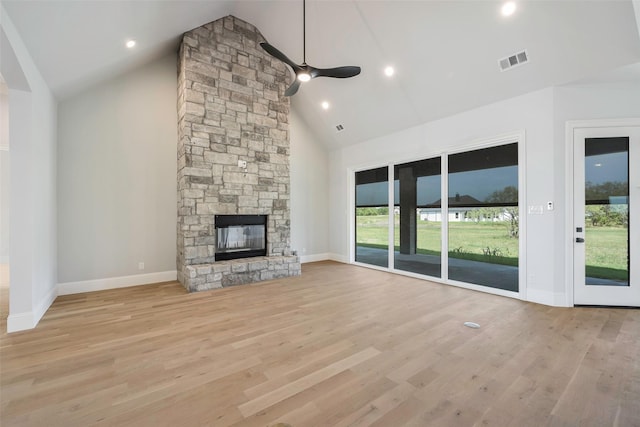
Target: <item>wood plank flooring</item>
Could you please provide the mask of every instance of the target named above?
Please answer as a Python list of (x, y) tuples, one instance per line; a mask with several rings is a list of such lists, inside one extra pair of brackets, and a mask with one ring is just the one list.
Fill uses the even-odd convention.
[[(7, 426), (393, 426), (640, 426), (640, 310), (592, 308), (553, 308), (447, 286), (355, 266), (329, 262), (305, 264), (300, 277), (192, 294), (175, 282), (58, 297), (35, 330), (0, 336), (0, 425)], [(7, 293), (3, 292), (1, 329), (6, 331)], [(478, 322), (481, 329), (463, 327), (465, 321)]]

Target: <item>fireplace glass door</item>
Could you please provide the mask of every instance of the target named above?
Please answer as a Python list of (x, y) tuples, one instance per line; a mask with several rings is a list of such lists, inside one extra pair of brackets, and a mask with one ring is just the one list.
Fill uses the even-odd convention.
[(215, 219), (216, 235), (217, 233), (215, 260), (225, 260), (258, 256), (265, 256), (267, 244), (266, 235), (266, 216), (260, 215), (216, 215)]
[(225, 253), (246, 251), (264, 249), (264, 227), (259, 225), (244, 225), (242, 226), (231, 226), (219, 229), (217, 239), (217, 247), (219, 253)]

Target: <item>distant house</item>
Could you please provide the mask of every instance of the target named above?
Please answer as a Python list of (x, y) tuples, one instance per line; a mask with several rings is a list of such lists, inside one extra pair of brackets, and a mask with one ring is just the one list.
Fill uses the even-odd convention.
[[(468, 212), (474, 208), (480, 206), (484, 206), (484, 203), (469, 195), (463, 195), (455, 194), (457, 196), (449, 197), (448, 202), (449, 207), (448, 212), (448, 221), (453, 222), (457, 221), (460, 222), (471, 220), (468, 217)], [(428, 207), (419, 209), (419, 216), (420, 220), (425, 221), (442, 222), (441, 199), (438, 200), (428, 205)]]

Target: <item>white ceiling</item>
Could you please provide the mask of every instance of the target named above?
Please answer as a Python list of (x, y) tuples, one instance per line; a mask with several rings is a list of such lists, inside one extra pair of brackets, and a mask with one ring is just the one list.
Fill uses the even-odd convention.
[[(352, 144), (545, 87), (577, 81), (599, 81), (609, 79), (638, 80), (640, 52), (639, 26), (631, 0), (589, 0), (519, 1), (516, 13), (508, 19), (499, 14), (501, 2), (493, 1), (307, 0), (307, 63), (323, 68), (345, 65), (360, 65), (363, 70), (360, 76), (350, 79), (316, 79), (304, 85), (292, 99), (293, 105), (320, 139), (330, 148)], [(58, 98), (63, 100), (95, 84), (123, 73), (176, 50), (182, 33), (231, 13), (256, 26), (268, 41), (297, 62), (302, 62), (302, 0), (227, 1), (157, 0), (86, 1), (66, 0), (42, 1), (2, 0), (2, 4), (17, 28), (43, 76)], [(497, 59), (527, 49), (531, 62), (506, 72), (500, 72)], [(397, 69), (393, 79), (386, 78), (382, 71), (389, 63)], [(134, 50), (124, 49), (124, 42), (131, 37), (139, 42)], [(319, 104), (326, 99), (332, 105), (328, 111), (323, 111)], [(338, 123), (346, 128), (340, 134), (334, 130)]]

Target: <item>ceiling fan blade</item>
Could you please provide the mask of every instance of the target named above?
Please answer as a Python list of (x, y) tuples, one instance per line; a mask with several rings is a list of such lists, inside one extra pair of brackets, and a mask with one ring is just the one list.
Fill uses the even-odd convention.
[(361, 73), (361, 68), (357, 66), (344, 66), (340, 67), (325, 69), (313, 68), (311, 72), (312, 77), (323, 77), (342, 78), (346, 78), (353, 77)]
[(295, 94), (298, 90), (301, 82), (296, 78), (295, 78), (293, 82), (285, 92), (285, 96), (291, 96)]
[(294, 71), (298, 71), (300, 68), (300, 66), (292, 61), (283, 53), (273, 46), (266, 42), (261, 42), (260, 45), (264, 50), (272, 56), (290, 66)]

